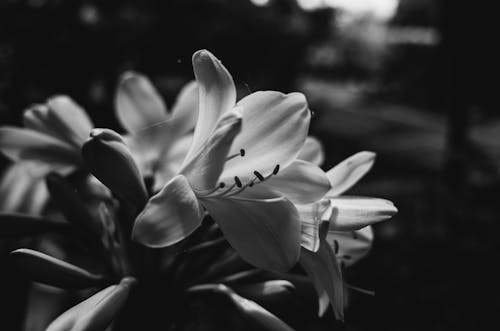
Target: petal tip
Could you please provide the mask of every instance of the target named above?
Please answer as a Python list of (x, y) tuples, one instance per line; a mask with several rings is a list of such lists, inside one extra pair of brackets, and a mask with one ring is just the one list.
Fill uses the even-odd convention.
[(215, 57), (212, 53), (205, 49), (203, 49), (196, 51), (193, 55), (193, 62), (196, 61), (212, 60)]

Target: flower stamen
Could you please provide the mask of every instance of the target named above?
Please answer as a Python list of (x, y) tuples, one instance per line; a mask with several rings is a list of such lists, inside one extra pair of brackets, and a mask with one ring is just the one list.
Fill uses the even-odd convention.
[(244, 157), (246, 153), (244, 149), (240, 149), (239, 153), (236, 153), (227, 157), (226, 160), (226, 162), (239, 156)]
[[(205, 192), (197, 192), (205, 198), (229, 197), (234, 196), (242, 192), (249, 187), (256, 185), (265, 181), (271, 177), (276, 175), (280, 169), (279, 164), (277, 164), (271, 173), (266, 176), (264, 176), (257, 170), (252, 173), (256, 176), (253, 179), (244, 184), (242, 183), (241, 179), (237, 176), (234, 177), (234, 183), (222, 192), (216, 192), (216, 191), (225, 187), (225, 183), (223, 182), (219, 183), (219, 185), (209, 191)], [(242, 150), (241, 154), (244, 155), (244, 150)]]

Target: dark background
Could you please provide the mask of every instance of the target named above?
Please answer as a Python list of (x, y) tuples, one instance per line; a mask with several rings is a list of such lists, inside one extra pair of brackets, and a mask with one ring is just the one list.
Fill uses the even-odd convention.
[[(377, 291), (374, 297), (352, 292), (344, 329), (351, 330), (471, 330), (486, 328), (500, 310), (498, 261), (500, 220), (499, 203), (500, 127), (496, 75), (497, 56), (493, 52), (495, 24), (493, 5), (485, 1), (419, 0), (401, 0), (394, 17), (383, 24), (369, 16), (359, 17), (345, 26), (340, 12), (330, 8), (304, 12), (293, 0), (272, 0), (261, 8), (246, 0), (109, 1), (2, 0), (0, 4), (0, 124), (19, 124), (23, 110), (32, 103), (41, 102), (53, 94), (68, 94), (85, 108), (98, 126), (118, 128), (112, 109), (117, 78), (125, 70), (134, 69), (149, 76), (170, 105), (181, 85), (192, 78), (191, 55), (198, 49), (207, 48), (221, 60), (233, 75), (241, 96), (262, 89), (305, 92), (314, 113), (311, 132), (323, 142), (327, 153), (325, 170), (358, 150), (372, 150), (378, 153), (378, 161), (371, 173), (350, 193), (388, 198), (395, 202), (401, 212), (392, 220), (376, 226), (376, 241), (371, 255), (348, 272), (347, 279), (351, 284)], [(1, 266), (1, 288), (3, 305), (0, 323), (19, 326), (24, 299), (23, 285), (10, 270)]]

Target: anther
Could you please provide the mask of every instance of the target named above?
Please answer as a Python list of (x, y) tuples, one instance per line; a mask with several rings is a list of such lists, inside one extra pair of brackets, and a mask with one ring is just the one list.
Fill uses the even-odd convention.
[(278, 173), (280, 168), (279, 164), (277, 164), (273, 170), (272, 174), (275, 175)]
[(240, 149), (240, 153), (241, 157), (244, 157), (245, 155), (245, 150), (244, 149)]
[(222, 181), (219, 185), (219, 188), (224, 188), (225, 187), (225, 183), (223, 182)]
[(237, 187), (240, 188), (242, 187), (242, 184), (240, 180), (236, 175), (234, 178), (234, 182), (235, 181)]
[(247, 185), (250, 187), (252, 187), (254, 184), (254, 182), (252, 181)]
[(261, 181), (263, 181), (266, 179), (257, 171), (255, 171), (253, 172), (256, 177)]

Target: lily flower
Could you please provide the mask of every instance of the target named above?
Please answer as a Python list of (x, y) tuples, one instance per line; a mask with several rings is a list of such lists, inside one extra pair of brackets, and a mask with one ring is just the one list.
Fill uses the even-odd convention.
[(262, 91), (253, 93), (236, 103), (236, 92), (232, 77), (220, 61), (208, 51), (202, 50), (193, 54), (193, 66), (199, 92), (199, 112), (192, 142), (178, 173), (167, 182), (160, 192), (153, 196), (136, 219), (132, 235), (134, 240), (150, 247), (165, 247), (184, 239), (200, 225), (204, 209), (214, 218), (228, 241), (248, 263), (264, 269), (282, 271), (288, 270), (298, 261), (300, 253), (300, 218), (294, 203), (310, 203), (321, 199), (330, 187), (327, 177), (319, 167), (307, 161), (297, 160), (297, 156), (305, 143), (310, 120), (310, 113), (304, 96), (299, 93), (284, 94), (272, 91)]
[[(372, 224), (389, 219), (397, 213), (397, 209), (391, 201), (383, 199), (364, 197), (340, 196), (358, 182), (371, 168), (375, 159), (375, 154), (371, 152), (360, 152), (348, 158), (327, 172), (332, 188), (321, 201), (311, 204), (297, 206), (301, 216), (302, 224), (302, 245), (301, 264), (312, 279), (319, 296), (319, 316), (323, 315), (331, 302), (335, 316), (339, 319), (343, 319), (343, 284), (341, 272), (342, 267), (352, 265), (368, 253), (373, 239)], [(302, 152), (303, 157), (320, 159), (313, 149), (319, 149), (311, 145), (309, 153)]]
[(38, 104), (31, 107), (24, 112), (23, 119), (25, 127), (4, 126), (0, 127), (0, 150), (14, 162), (0, 178), (0, 195), (3, 197), (0, 202), (0, 210), (4, 212), (26, 212), (32, 214), (40, 214), (45, 205), (49, 195), (43, 178), (51, 171), (64, 175), (68, 174), (83, 164), (80, 154), (80, 148), (92, 127), (92, 123), (82, 108), (67, 96), (58, 95), (51, 98), (44, 104)]
[(67, 96), (60, 95), (49, 98), (45, 104), (37, 104), (26, 110), (23, 116), (24, 128), (9, 126), (0, 127), (0, 150), (14, 162), (27, 161), (35, 162), (46, 172), (53, 171), (63, 174), (67, 174), (83, 164), (80, 154), (80, 149), (93, 126), (91, 121), (83, 109)]
[[(45, 104), (36, 104), (26, 110), (23, 115), (24, 128), (9, 126), (0, 126), (0, 150), (15, 163), (4, 173), (0, 183), (0, 191), (3, 198), (0, 201), (0, 210), (7, 212), (19, 212), (40, 213), (48, 198), (44, 178), (50, 171), (65, 175), (82, 167), (81, 148), (88, 137), (94, 125), (83, 109), (68, 96), (58, 95), (48, 99)], [(195, 82), (191, 82), (185, 85), (178, 96), (170, 114), (159, 94), (148, 79), (142, 75), (132, 72), (127, 72), (121, 77), (117, 90), (115, 101), (115, 111), (120, 123), (128, 133), (125, 138), (134, 158), (147, 177), (155, 178), (154, 183), (161, 183), (179, 168), (192, 138), (192, 130), (196, 121), (198, 96)], [(19, 185), (9, 185), (15, 180)], [(31, 201), (21, 205), (21, 201)], [(156, 186), (157, 191), (162, 186)]]
[(192, 135), (198, 113), (198, 91), (196, 82), (192, 81), (187, 83), (181, 90), (170, 112), (160, 95), (148, 78), (136, 72), (128, 71), (123, 74), (119, 82), (115, 98), (115, 113), (121, 125), (126, 131), (124, 139), (143, 176), (153, 180), (153, 191), (158, 191), (168, 179), (172, 178), (178, 171), (191, 143)]

